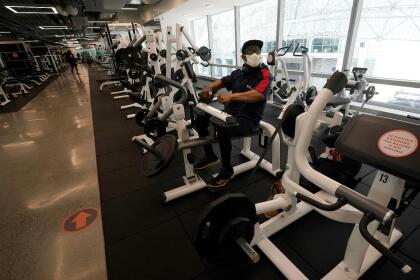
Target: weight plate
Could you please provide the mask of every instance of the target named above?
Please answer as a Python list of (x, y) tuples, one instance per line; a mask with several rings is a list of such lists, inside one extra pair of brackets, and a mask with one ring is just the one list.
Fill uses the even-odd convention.
[(247, 198), (244, 194), (238, 193), (227, 194), (212, 202), (203, 214), (200, 220), (199, 229), (196, 238), (195, 246), (200, 256), (205, 257), (211, 261), (218, 258), (224, 254), (228, 254), (232, 249), (237, 248), (234, 244), (236, 239), (240, 237), (250, 243), (254, 235), (254, 226), (257, 221), (257, 217), (254, 203)]
[(135, 120), (136, 122), (139, 126), (143, 126), (144, 124), (145, 119), (147, 115), (149, 112), (149, 110), (147, 109), (141, 109), (137, 112), (136, 112), (135, 116)]
[(203, 46), (199, 48), (197, 52), (197, 55), (200, 56), (201, 59), (205, 61), (209, 61), (211, 58), (211, 50), (208, 48), (204, 46)]
[(161, 158), (157, 158), (152, 152), (147, 152), (143, 154), (141, 158), (140, 167), (142, 172), (145, 176), (150, 177), (156, 175), (168, 165), (174, 154), (177, 148), (178, 143), (177, 142), (177, 138), (173, 135), (169, 134), (161, 137), (154, 142), (151, 148), (158, 152)]
[(155, 140), (161, 137), (166, 134), (166, 123), (160, 119), (154, 118), (153, 119), (147, 120), (144, 125), (144, 134), (148, 137), (154, 140)]

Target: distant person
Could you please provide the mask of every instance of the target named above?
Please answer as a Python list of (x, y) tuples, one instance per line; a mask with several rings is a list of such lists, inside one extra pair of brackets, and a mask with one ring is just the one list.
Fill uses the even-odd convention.
[(72, 54), (71, 50), (68, 50), (66, 53), (66, 62), (70, 64), (71, 68), (72, 74), (74, 73), (74, 69), (76, 69), (77, 74), (79, 75), (77, 64), (77, 60), (73, 54)]

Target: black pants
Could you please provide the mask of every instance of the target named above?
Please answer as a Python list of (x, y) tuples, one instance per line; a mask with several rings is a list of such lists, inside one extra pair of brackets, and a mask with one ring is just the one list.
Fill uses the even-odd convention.
[(77, 73), (78, 73), (77, 63), (72, 63), (70, 64), (71, 66), (71, 71), (73, 74), (75, 68)]
[[(231, 169), (232, 168), (230, 160), (232, 147), (231, 138), (234, 137), (238, 137), (251, 134), (257, 132), (258, 128), (254, 121), (245, 118), (237, 117), (239, 124), (238, 126), (225, 128), (226, 127), (215, 127), (220, 148), (222, 164), (223, 168)], [(205, 137), (209, 136), (209, 116), (203, 116), (199, 115), (196, 119), (196, 124), (197, 132), (200, 137)], [(204, 145), (204, 148), (206, 155), (210, 155), (214, 154), (214, 152), (211, 145)]]

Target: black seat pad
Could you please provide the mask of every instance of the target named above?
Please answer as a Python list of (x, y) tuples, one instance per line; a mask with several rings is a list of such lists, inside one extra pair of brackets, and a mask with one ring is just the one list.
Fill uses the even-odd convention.
[(287, 108), (284, 113), (283, 118), (282, 130), (284, 134), (292, 138), (294, 138), (295, 134), (296, 120), (297, 117), (304, 112), (304, 108), (300, 104), (294, 103), (287, 107)]
[(420, 125), (410, 123), (393, 119), (368, 115), (359, 115), (352, 118), (344, 128), (336, 143), (336, 149), (340, 151), (345, 155), (353, 159), (367, 164), (378, 169), (392, 174), (406, 180), (420, 181), (420, 170), (419, 166), (420, 160), (420, 154), (419, 150), (420, 140)]

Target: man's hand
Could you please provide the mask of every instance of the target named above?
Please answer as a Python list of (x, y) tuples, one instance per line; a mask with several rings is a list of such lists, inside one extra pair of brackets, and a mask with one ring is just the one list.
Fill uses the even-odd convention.
[(202, 89), (200, 93), (200, 95), (204, 97), (208, 97), (210, 96), (210, 92), (212, 92), (212, 89), (208, 87), (206, 87)]
[(231, 95), (225, 94), (219, 94), (217, 98), (218, 102), (222, 104), (223, 104), (227, 103), (231, 101)]

